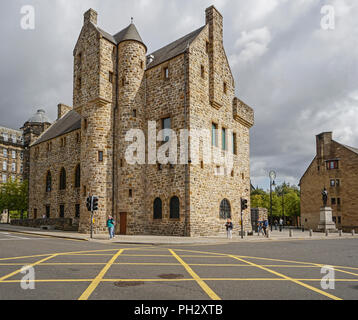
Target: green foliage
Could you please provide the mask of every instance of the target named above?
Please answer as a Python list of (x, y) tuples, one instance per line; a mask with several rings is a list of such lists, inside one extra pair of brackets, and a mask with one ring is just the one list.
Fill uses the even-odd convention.
[[(300, 191), (298, 187), (287, 183), (283, 183), (282, 185), (276, 186), (272, 194), (272, 210), (273, 216), (280, 217), (284, 215), (288, 217), (295, 217), (300, 216)], [(265, 191), (262, 189), (257, 189), (251, 192), (251, 207), (255, 208), (256, 207), (266, 208), (270, 213), (270, 191)]]
[(28, 206), (28, 181), (20, 182), (17, 180), (15, 181), (10, 181), (4, 184), (0, 185), (0, 211), (6, 210), (19, 212), (23, 212), (27, 210)]

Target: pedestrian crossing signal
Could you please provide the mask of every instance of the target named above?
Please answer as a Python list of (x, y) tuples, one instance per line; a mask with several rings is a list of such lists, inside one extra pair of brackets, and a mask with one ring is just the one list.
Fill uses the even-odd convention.
[(88, 211), (92, 211), (92, 197), (88, 197), (86, 202), (86, 206), (88, 210)]

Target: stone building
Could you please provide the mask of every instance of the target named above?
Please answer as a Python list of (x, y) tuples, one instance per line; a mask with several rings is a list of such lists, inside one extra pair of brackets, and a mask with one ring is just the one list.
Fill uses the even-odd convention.
[[(44, 110), (38, 110), (30, 119), (26, 121), (23, 127), (19, 130), (9, 129), (11, 128), (0, 127), (0, 164), (1, 168), (0, 185), (11, 180), (15, 181), (16, 180), (21, 181), (29, 179), (29, 167), (30, 169), (29, 158), (30, 153), (29, 145), (37, 139), (41, 133), (45, 131), (50, 125), (50, 121), (47, 117)], [(8, 222), (7, 212), (4, 212), (1, 216), (0, 223)]]
[(301, 223), (307, 229), (311, 229), (316, 230), (320, 221), (320, 209), (323, 205), (321, 192), (325, 187), (328, 192), (328, 201), (327, 205), (333, 208), (333, 220), (336, 224), (337, 228), (349, 232), (353, 229), (358, 230), (358, 204), (357, 200), (358, 190), (358, 149), (344, 145), (332, 139), (332, 132), (325, 132), (316, 136), (316, 155), (312, 162), (300, 180), (301, 194)]
[[(91, 9), (84, 14), (84, 23), (74, 50), (73, 107), (58, 105), (58, 120), (30, 146), (30, 191), (29, 208), (32, 219), (46, 214), (52, 218), (72, 218), (78, 221), (80, 232), (88, 233), (90, 229), (90, 215), (85, 205), (87, 195), (99, 196), (99, 210), (95, 212), (94, 233), (106, 232), (106, 218), (112, 214), (117, 222), (117, 233), (192, 236), (215, 235), (224, 231), (225, 218), (231, 217), (235, 225), (239, 226), (240, 214), (240, 197), (250, 199), (249, 132), (254, 122), (254, 111), (235, 96), (235, 83), (223, 45), (223, 17), (213, 6), (206, 10), (206, 25), (148, 55), (146, 46), (133, 23), (115, 35), (109, 34), (97, 26), (97, 13)], [(192, 137), (172, 149), (179, 152), (196, 144), (201, 151), (198, 157), (184, 156), (184, 162), (178, 163), (174, 160), (159, 162), (151, 151), (166, 147), (174, 141), (167, 129), (172, 130), (179, 137), (182, 130), (206, 129), (210, 136)], [(133, 142), (128, 142), (126, 136), (131, 129), (141, 130), (146, 143), (145, 163), (127, 161), (128, 148)], [(232, 167), (220, 161), (208, 162), (203, 146), (208, 139), (211, 153), (223, 156), (231, 155), (233, 160)], [(250, 212), (249, 208), (244, 214), (245, 229), (251, 231)]]

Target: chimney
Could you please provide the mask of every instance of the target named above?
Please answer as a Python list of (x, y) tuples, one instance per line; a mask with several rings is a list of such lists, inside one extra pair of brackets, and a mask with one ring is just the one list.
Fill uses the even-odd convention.
[(94, 24), (95, 25), (97, 25), (97, 21), (98, 13), (94, 10), (92, 8), (85, 12), (84, 17), (84, 24), (86, 24), (90, 22)]
[(324, 160), (329, 158), (331, 153), (331, 152), (332, 132), (325, 132), (316, 136), (316, 141), (317, 155), (318, 159)]
[(64, 104), (60, 103), (59, 105), (58, 103), (58, 116), (57, 120), (61, 118), (66, 114), (73, 109), (73, 108)]
[(222, 69), (222, 63), (226, 63), (222, 61), (223, 43), (223, 18), (219, 11), (213, 6), (206, 9), (206, 23), (209, 27), (209, 41), (208, 45), (209, 67), (209, 92), (210, 102), (212, 106), (218, 109), (222, 106), (223, 80), (224, 75)]

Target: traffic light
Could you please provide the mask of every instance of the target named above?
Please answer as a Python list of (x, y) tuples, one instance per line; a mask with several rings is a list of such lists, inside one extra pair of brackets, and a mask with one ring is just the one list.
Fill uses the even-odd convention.
[(88, 196), (90, 197), (87, 197), (86, 206), (88, 210), (88, 211), (92, 211), (92, 197)]
[(98, 197), (93, 197), (93, 206), (92, 210), (95, 211), (99, 210), (98, 209), (98, 199), (99, 201)]
[(242, 211), (246, 210), (248, 207), (248, 200), (246, 199), (241, 199), (241, 207)]

